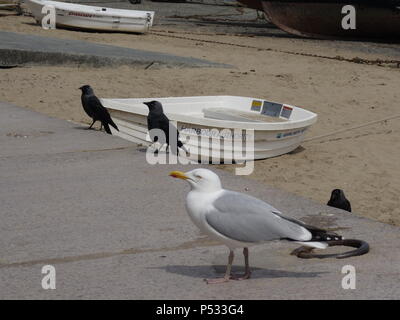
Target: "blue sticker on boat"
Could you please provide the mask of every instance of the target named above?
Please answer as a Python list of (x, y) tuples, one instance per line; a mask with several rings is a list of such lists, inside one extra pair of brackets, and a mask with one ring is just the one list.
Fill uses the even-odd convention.
[(305, 132), (307, 128), (303, 128), (299, 129), (292, 131), (282, 133), (278, 133), (276, 136), (276, 138), (279, 138), (277, 139), (288, 137), (297, 135), (301, 134)]
[(264, 101), (263, 107), (261, 113), (262, 114), (273, 117), (279, 117), (281, 113), (282, 105), (282, 104), (275, 103), (266, 101)]

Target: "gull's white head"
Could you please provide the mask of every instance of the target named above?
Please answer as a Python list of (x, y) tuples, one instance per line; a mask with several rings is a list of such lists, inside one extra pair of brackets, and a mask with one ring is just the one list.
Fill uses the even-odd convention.
[(222, 189), (221, 182), (217, 174), (216, 174), (210, 170), (199, 168), (201, 169), (196, 169), (189, 171), (185, 173), (180, 171), (172, 171), (170, 174), (172, 177), (186, 180), (190, 185), (193, 191), (194, 190), (205, 192), (213, 192), (218, 191)]

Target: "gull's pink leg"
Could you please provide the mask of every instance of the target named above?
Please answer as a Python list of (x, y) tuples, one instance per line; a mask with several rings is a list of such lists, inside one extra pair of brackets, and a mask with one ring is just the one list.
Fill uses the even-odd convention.
[(237, 280), (242, 280), (249, 279), (251, 275), (251, 273), (249, 265), (249, 251), (247, 247), (246, 246), (243, 250), (243, 254), (245, 259), (245, 273), (240, 277), (232, 277), (232, 279)]
[(228, 261), (228, 263), (225, 274), (223, 278), (207, 279), (204, 280), (208, 283), (206, 284), (215, 284), (227, 282), (231, 279), (231, 271), (232, 265), (234, 258), (234, 254), (233, 250), (230, 250)]

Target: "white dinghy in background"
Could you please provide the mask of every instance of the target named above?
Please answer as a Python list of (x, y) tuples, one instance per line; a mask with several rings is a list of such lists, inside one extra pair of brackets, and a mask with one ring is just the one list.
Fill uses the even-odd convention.
[(41, 24), (41, 22), (45, 14), (41, 12), (44, 6), (54, 6), (56, 13), (56, 26), (61, 27), (96, 30), (132, 32), (143, 33), (147, 32), (153, 24), (154, 15), (154, 11), (129, 10), (117, 9), (83, 5), (55, 1), (39, 0), (25, 0), (25, 4), (29, 9), (37, 22)]
[[(148, 107), (142, 103), (153, 100), (160, 101), (167, 116), (177, 127), (180, 132), (180, 139), (190, 152), (189, 159), (201, 162), (226, 163), (230, 161), (235, 162), (241, 162), (245, 160), (262, 159), (285, 154), (297, 148), (301, 143), (307, 130), (318, 119), (316, 114), (301, 108), (285, 104), (276, 103), (254, 98), (234, 96), (201, 96), (197, 97), (142, 98), (138, 99), (102, 99), (102, 103), (109, 111), (114, 121), (119, 126), (120, 132), (113, 130), (113, 134), (134, 142), (149, 145), (151, 141), (147, 129), (147, 121)], [(243, 149), (239, 157), (235, 151), (240, 144)], [(251, 138), (254, 143), (248, 143)]]

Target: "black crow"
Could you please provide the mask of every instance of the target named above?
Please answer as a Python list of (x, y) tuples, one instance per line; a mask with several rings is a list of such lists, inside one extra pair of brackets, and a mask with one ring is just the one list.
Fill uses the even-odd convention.
[(346, 198), (344, 194), (343, 190), (339, 189), (334, 189), (331, 194), (331, 197), (327, 204), (329, 206), (341, 209), (346, 211), (351, 212), (351, 207), (350, 203)]
[[(168, 148), (170, 145), (170, 132), (176, 140), (176, 145), (174, 142), (173, 146), (176, 146), (176, 150), (171, 151), (178, 153), (178, 148), (182, 148), (186, 153), (187, 151), (183, 144), (179, 139), (179, 132), (176, 127), (172, 124), (166, 115), (164, 114), (162, 104), (157, 101), (151, 101), (149, 102), (144, 102), (144, 104), (148, 106), (149, 112), (147, 118), (148, 129), (150, 134), (150, 137), (153, 143), (158, 142), (162, 145), (166, 143)], [(154, 133), (151, 132), (152, 129), (159, 129), (164, 132), (166, 141), (159, 141), (159, 137)]]
[(101, 121), (101, 126), (100, 131), (104, 125), (105, 130), (108, 134), (112, 134), (109, 125), (113, 127), (118, 131), (119, 131), (118, 127), (113, 121), (108, 111), (101, 103), (99, 99), (95, 96), (92, 88), (88, 85), (85, 85), (79, 88), (82, 92), (81, 99), (83, 108), (88, 115), (88, 116), (92, 118), (93, 122), (88, 129), (91, 129), (93, 125), (96, 121)]

